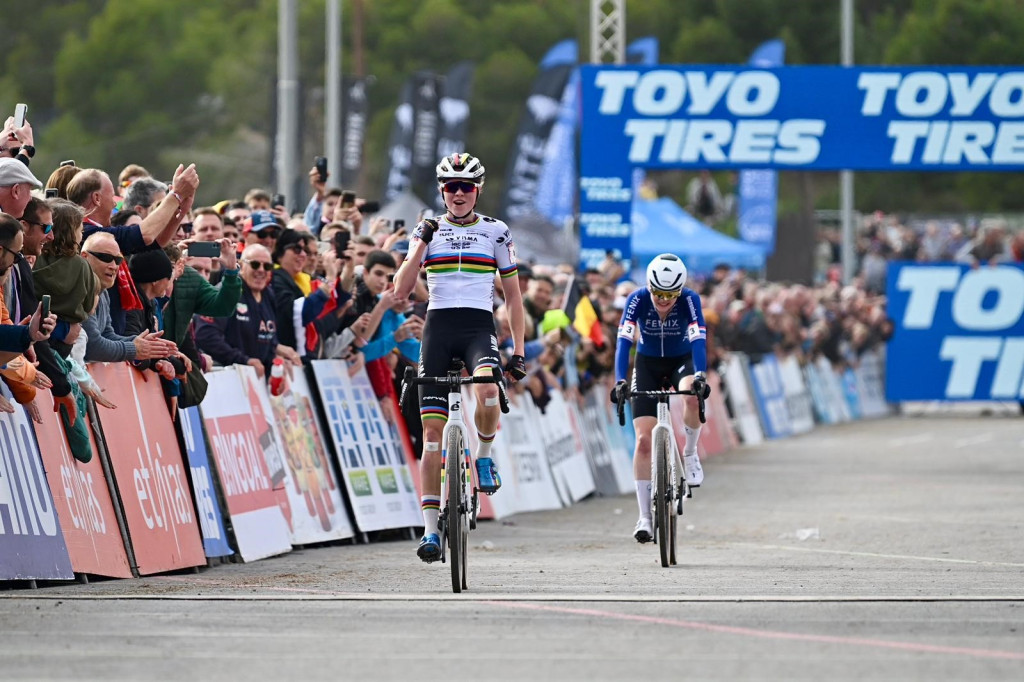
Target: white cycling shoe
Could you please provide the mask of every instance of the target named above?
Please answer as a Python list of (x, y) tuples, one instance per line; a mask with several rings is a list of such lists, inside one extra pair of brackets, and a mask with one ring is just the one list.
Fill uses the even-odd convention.
[(652, 542), (654, 538), (653, 533), (653, 525), (651, 519), (641, 517), (638, 520), (633, 536), (641, 544)]
[(693, 488), (700, 487), (703, 481), (704, 476), (698, 453), (690, 455), (684, 455), (683, 460), (684, 473), (686, 481), (689, 487)]

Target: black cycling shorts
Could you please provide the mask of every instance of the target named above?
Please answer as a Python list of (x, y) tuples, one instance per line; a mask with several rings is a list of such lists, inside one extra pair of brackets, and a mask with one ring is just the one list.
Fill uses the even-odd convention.
[[(658, 390), (677, 387), (681, 379), (694, 373), (692, 355), (688, 354), (680, 356), (662, 357), (650, 356), (637, 353), (635, 359), (631, 390)], [(657, 398), (644, 396), (633, 396), (631, 400), (632, 417), (657, 416)]]
[[(500, 358), (493, 315), (487, 311), (469, 308), (449, 308), (427, 311), (421, 342), (419, 370), (420, 376), (444, 377), (449, 369), (453, 359), (461, 359), (473, 374), (492, 372), (494, 368), (500, 368)], [(432, 385), (420, 385), (419, 389), (421, 418), (447, 420), (448, 414), (447, 387)]]

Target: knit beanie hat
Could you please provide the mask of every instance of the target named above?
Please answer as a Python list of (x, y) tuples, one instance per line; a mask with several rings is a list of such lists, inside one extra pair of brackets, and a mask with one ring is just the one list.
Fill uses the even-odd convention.
[(160, 248), (134, 254), (129, 261), (129, 267), (133, 280), (138, 284), (155, 282), (172, 276), (173, 267), (166, 253)]

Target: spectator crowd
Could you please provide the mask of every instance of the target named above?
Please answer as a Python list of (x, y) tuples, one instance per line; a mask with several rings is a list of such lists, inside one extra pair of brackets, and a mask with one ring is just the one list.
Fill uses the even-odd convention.
[[(113, 178), (107, 172), (66, 161), (47, 175), (32, 166), (34, 144), (30, 123), (16, 129), (9, 119), (0, 138), (0, 307), (3, 311), (2, 374), (15, 399), (37, 420), (41, 409), (59, 410), (70, 431), (84, 428), (79, 419), (88, 396), (103, 408), (114, 409), (88, 371), (89, 361), (127, 362), (160, 378), (170, 410), (200, 403), (206, 392), (204, 373), (218, 366), (248, 365), (267, 380), (277, 365), (290, 373), (312, 359), (342, 358), (365, 366), (387, 419), (397, 419), (393, 399), (405, 367), (417, 363), (428, 294), (423, 272), (410, 299), (398, 299), (391, 279), (409, 250), (408, 231), (370, 213), (373, 207), (351, 193), (330, 186), (315, 166), (309, 173), (311, 199), (303, 212), (292, 215), (265, 190), (253, 189), (242, 198), (200, 202), (201, 170), (184, 163), (162, 180), (138, 165), (128, 165)], [(769, 354), (794, 354), (803, 362), (823, 356), (836, 365), (855, 364), (862, 353), (886, 342), (893, 328), (885, 314), (884, 275), (875, 258), (906, 257), (918, 260), (967, 259), (980, 263), (1022, 258), (1020, 234), (1008, 241), (998, 225), (988, 226), (975, 238), (930, 224), (920, 234), (881, 217), (865, 227), (861, 239), (862, 275), (847, 287), (828, 274), (839, 257), (834, 238), (824, 237), (816, 253), (822, 270), (814, 286), (765, 283), (724, 265), (688, 285), (700, 294), (708, 331), (710, 368), (718, 367), (735, 350), (756, 360)], [(579, 274), (571, 264), (556, 266), (520, 263), (518, 271), (526, 311), (528, 379), (513, 389), (543, 409), (555, 388), (577, 398), (592, 386), (612, 380), (616, 331), (627, 296), (637, 285), (611, 254), (600, 266)], [(511, 353), (509, 318), (497, 279), (495, 317), (500, 348)], [(415, 404), (404, 417), (417, 449), (421, 431)], [(51, 390), (54, 405), (39, 405), (38, 388)], [(39, 301), (49, 296), (51, 317), (42, 316)], [(0, 399), (0, 411), (14, 409)]]
[[(859, 286), (874, 294), (885, 294), (888, 262), (894, 260), (925, 263), (940, 262), (955, 262), (975, 267), (1005, 263), (1024, 263), (1024, 230), (1011, 230), (1006, 220), (999, 218), (965, 221), (932, 219), (903, 221), (896, 215), (876, 212), (863, 218), (855, 234), (855, 252)], [(815, 282), (839, 280), (841, 253), (840, 232), (834, 228), (822, 228), (815, 249)]]

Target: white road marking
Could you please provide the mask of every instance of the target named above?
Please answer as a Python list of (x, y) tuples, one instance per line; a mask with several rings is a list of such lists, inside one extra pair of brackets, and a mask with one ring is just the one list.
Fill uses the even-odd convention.
[(273, 601), (281, 602), (298, 601), (343, 602), (440, 602), (455, 601), (478, 602), (513, 602), (630, 603), (804, 603), (827, 602), (845, 603), (898, 602), (1024, 602), (1024, 595), (757, 595), (677, 595), (541, 594), (468, 594), (424, 593), (420, 594), (372, 593), (322, 593), (312, 592), (308, 594), (211, 594), (193, 595), (177, 593), (173, 594), (78, 594), (69, 595), (34, 594), (0, 595), (0, 602), (26, 600), (71, 601), (250, 601), (254, 602)]
[(947, 563), (1024, 568), (1024, 563), (1003, 562), (982, 560), (958, 559), (953, 558), (890, 554), (805, 547), (737, 542), (732, 544), (774, 550), (784, 550), (867, 557), (876, 558), (910, 560)]
[(958, 449), (966, 447), (990, 442), (993, 438), (992, 434), (988, 433), (975, 436), (954, 440), (954, 447)]
[(888, 446), (896, 448), (903, 447), (909, 445), (920, 444), (931, 441), (933, 438), (932, 434), (928, 433), (919, 434), (891, 439)]

